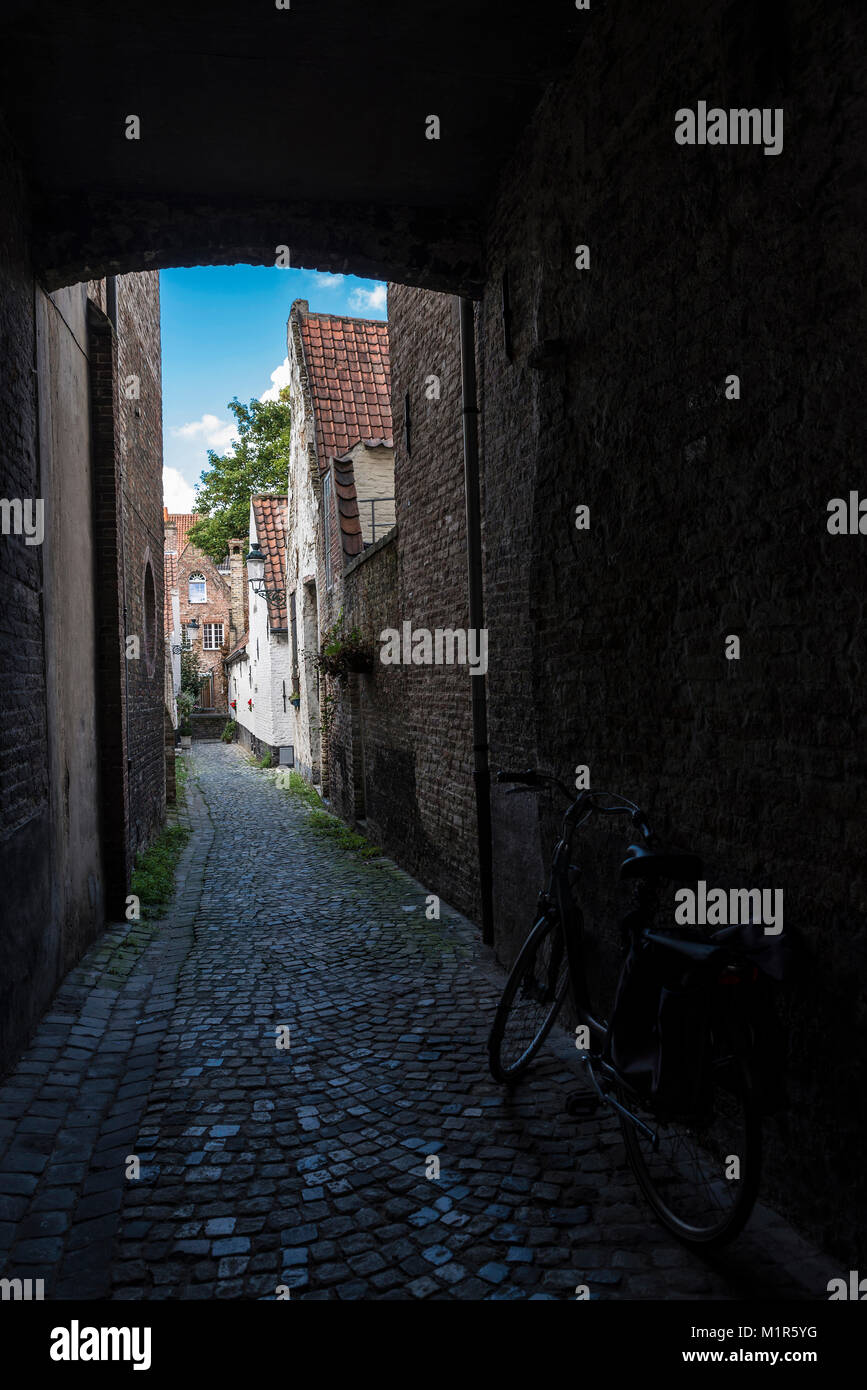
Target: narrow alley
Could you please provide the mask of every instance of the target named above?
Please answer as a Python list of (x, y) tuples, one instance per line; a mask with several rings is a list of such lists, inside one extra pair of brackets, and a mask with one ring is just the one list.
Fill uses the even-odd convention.
[[(232, 744), (194, 744), (186, 817), (194, 830), (179, 866), (177, 895), (166, 921), (112, 926), (65, 980), (26, 1054), (0, 1091), (0, 1255), (8, 1273), (45, 1280), (45, 1297), (140, 1299), (571, 1299), (581, 1283), (598, 1299), (820, 1298), (830, 1273), (825, 1262), (781, 1220), (758, 1208), (746, 1233), (713, 1265), (682, 1249), (653, 1222), (626, 1167), (618, 1127), (611, 1119), (580, 1124), (565, 1115), (564, 1100), (581, 1083), (569, 1036), (559, 1031), (511, 1099), (488, 1076), (485, 1042), (503, 977), (472, 925), (443, 904), (441, 921), (426, 920), (424, 889), (385, 858), (368, 861), (322, 842), (294, 797)], [(289, 1049), (275, 1045), (281, 1025), (289, 1028)], [(140, 1160), (140, 1177), (127, 1176), (133, 1154)]]

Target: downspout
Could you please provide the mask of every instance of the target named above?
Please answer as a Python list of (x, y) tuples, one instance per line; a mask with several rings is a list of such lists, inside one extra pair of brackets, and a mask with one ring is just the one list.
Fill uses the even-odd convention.
[[(469, 627), (479, 633), (484, 627), (484, 613), (479, 462), (478, 410), (475, 353), (474, 302), (469, 298), (460, 297), (460, 323), (462, 409), (467, 532)], [(481, 896), (482, 938), (486, 944), (493, 944), (492, 839), (486, 689), (486, 675), (470, 674), (479, 875)]]
[[(130, 723), (129, 668), (126, 645), (129, 634), (129, 623), (127, 601), (127, 571), (125, 555), (125, 528), (126, 510), (125, 501), (126, 479), (125, 460), (120, 446), (121, 428), (119, 390), (120, 352), (118, 315), (117, 276), (107, 274), (105, 281), (106, 314), (112, 325), (112, 343), (114, 347), (118, 381), (114, 426), (117, 440), (118, 476), (117, 512), (122, 588), (122, 609), (124, 644), (124, 709), (126, 768), (126, 846), (128, 854), (132, 848), (131, 781), (132, 769)], [(134, 863), (134, 853), (129, 863)]]

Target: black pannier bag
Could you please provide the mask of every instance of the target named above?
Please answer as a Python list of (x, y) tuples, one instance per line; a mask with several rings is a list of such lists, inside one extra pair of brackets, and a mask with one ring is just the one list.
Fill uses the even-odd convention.
[[(732, 947), (733, 953), (755, 966), (754, 977), (718, 985), (718, 968), (691, 964), (630, 928), (641, 924), (640, 914), (629, 914), (622, 925), (631, 941), (618, 982), (607, 1041), (607, 1057), (636, 1090), (662, 1114), (685, 1117), (699, 1113), (710, 1098), (710, 1037), (716, 1004), (726, 1004), (726, 1011), (741, 1032), (748, 1050), (752, 1082), (764, 1113), (773, 1114), (786, 1106), (785, 1070), (787, 1041), (775, 1009), (775, 994), (788, 969), (789, 943), (784, 937), (768, 940), (754, 923), (726, 928), (708, 938), (699, 932), (677, 934)], [(730, 989), (737, 992), (726, 999), (716, 991)]]
[(707, 1100), (708, 1090), (710, 995), (710, 973), (705, 969), (687, 966), (670, 952), (634, 934), (619, 978), (608, 1036), (608, 1058), (639, 1094), (668, 1114), (692, 1114)]
[(784, 983), (791, 973), (794, 956), (793, 942), (786, 932), (768, 937), (759, 924), (749, 923), (726, 927), (714, 932), (711, 939), (716, 943), (732, 947), (756, 967), (756, 977), (745, 994), (740, 1016), (750, 1035), (750, 1070), (761, 1108), (765, 1114), (774, 1115), (788, 1107), (787, 1081), (788, 1037), (778, 1015), (777, 1002)]
[(692, 1114), (707, 1104), (710, 1094), (708, 1070), (710, 1062), (709, 1030), (710, 1008), (710, 982), (708, 970), (687, 971), (678, 981), (662, 985), (659, 997), (656, 1030), (656, 1050), (651, 1094), (658, 1108), (672, 1114)]

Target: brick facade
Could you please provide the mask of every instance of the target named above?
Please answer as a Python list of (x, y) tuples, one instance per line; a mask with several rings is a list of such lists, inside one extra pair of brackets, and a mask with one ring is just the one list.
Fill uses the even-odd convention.
[(307, 301), (297, 300), (291, 307), (287, 330), (292, 426), (290, 447), (287, 564), (287, 599), (291, 632), (294, 622), (295, 640), (290, 661), (300, 703), (290, 716), (295, 762), (301, 773), (331, 796), (329, 761), (333, 724), (342, 692), (336, 683), (320, 676), (314, 664), (325, 630), (337, 622), (344, 607), (343, 572), (347, 560), (361, 553), (370, 535), (366, 499), (387, 485), (393, 492), (387, 324), (380, 321), (310, 313)]
[[(242, 638), (246, 623), (245, 574), (243, 560), (246, 549), (244, 539), (236, 538), (229, 542), (229, 570), (223, 574), (214, 562), (185, 539), (186, 531), (196, 518), (193, 514), (169, 514), (166, 522), (165, 555), (178, 557), (171, 570), (178, 589), (180, 618), (183, 633), (195, 651), (200, 671), (211, 676), (213, 695), (211, 703), (211, 687), (204, 685), (201, 708), (227, 711), (229, 698), (224, 660)], [(218, 624), (222, 627), (222, 640), (217, 647), (204, 648), (206, 623), (211, 629)], [(191, 578), (201, 575), (205, 585), (205, 598), (203, 602), (191, 598)], [(207, 640), (214, 642), (220, 635), (210, 630)], [(195, 630), (189, 627), (191, 619), (199, 625)]]
[[(48, 718), (41, 598), (42, 547), (28, 547), (20, 537), (0, 536), (0, 581), (4, 598), (0, 610), (0, 657), (6, 696), (0, 735), (0, 868), (5, 902), (16, 907), (0, 933), (0, 1068), (8, 1062), (35, 1023), (52, 982), (52, 962), (41, 961), (42, 933), (51, 916), (51, 816), (49, 804)], [(42, 494), (39, 472), (37, 420), (38, 414), (34, 296), (26, 229), (30, 214), (22, 172), (0, 124), (0, 176), (5, 194), (0, 203), (0, 360), (0, 458), (2, 462), (2, 496), (9, 498), (39, 498)], [(46, 870), (35, 874), (33, 866), (42, 864)], [(31, 982), (36, 975), (36, 999)]]
[[(0, 173), (4, 188), (0, 261), (0, 409), (3, 497), (43, 500), (45, 539), (32, 547), (16, 534), (0, 537), (3, 602), (0, 620), (0, 662), (6, 678), (6, 715), (0, 735), (0, 873), (8, 906), (0, 933), (0, 1069), (12, 1061), (49, 1001), (58, 981), (100, 931), (107, 914), (123, 913), (133, 855), (149, 841), (164, 815), (163, 702), (162, 567), (147, 568), (148, 557), (162, 553), (158, 275), (128, 275), (117, 281), (118, 335), (105, 314), (105, 284), (96, 281), (46, 295), (31, 277), (23, 182), (0, 132)], [(119, 386), (133, 373), (139, 377), (138, 400), (122, 398)], [(141, 655), (127, 660), (124, 635), (140, 638)]]
[[(792, 1110), (810, 1123), (769, 1122), (766, 1192), (806, 1230), (853, 1259), (852, 1214), (867, 1205), (852, 1098), (864, 1081), (862, 978), (867, 902), (863, 841), (865, 724), (858, 629), (863, 572), (857, 538), (828, 536), (826, 503), (858, 486), (852, 471), (859, 433), (850, 360), (838, 348), (856, 334), (857, 235), (827, 155), (854, 168), (856, 127), (844, 114), (845, 79), (827, 81), (817, 37), (820, 13), (802, 5), (790, 45), (746, 6), (733, 9), (722, 54), (699, 26), (684, 22), (676, 51), (649, 10), (624, 31), (614, 10), (599, 12), (572, 77), (550, 90), (501, 184), (488, 233), (489, 284), (476, 315), (480, 378), (491, 767), (539, 765), (571, 778), (577, 764), (589, 765), (591, 782), (641, 801), (662, 833), (698, 850), (714, 886), (781, 887), (801, 962), (781, 1010), (789, 1027)], [(401, 614), (419, 624), (466, 621), (455, 303), (414, 289), (392, 289), (390, 298)], [(473, 863), (468, 706), (451, 674), (424, 667), (405, 672), (410, 750), (393, 794), (404, 799), (396, 855), (411, 866), (416, 825), (435, 827), (417, 873), (445, 894), (460, 863)], [(526, 931), (558, 822), (550, 808), (493, 787), (496, 950), (508, 962)], [(711, 90), (721, 105), (783, 106), (798, 154), (775, 161), (756, 149), (688, 149), (674, 142), (674, 110)], [(584, 897), (599, 950), (595, 974), (610, 989), (618, 963), (614, 874), (626, 843), (621, 831), (589, 831)], [(442, 363), (446, 384), (439, 402), (425, 401), (421, 382)], [(649, 72), (665, 74), (651, 101), (640, 100)], [(576, 505), (590, 506), (590, 530), (575, 529)], [(729, 633), (741, 638), (741, 660), (724, 656)], [(577, 270), (575, 249), (590, 246), (591, 269)], [(740, 376), (740, 400), (724, 395), (730, 373)], [(408, 396), (411, 454), (399, 425)], [(818, 233), (816, 217), (838, 229), (830, 242)]]
[(331, 793), (337, 809), (350, 819), (365, 815), (370, 836), (433, 890), (472, 916), (479, 913), (479, 900), (469, 678), (466, 666), (381, 665), (380, 631), (409, 621), (414, 628), (467, 628), (466, 538), (457, 303), (453, 298), (392, 284), (389, 289), (389, 336), (392, 382), (396, 533), (346, 565), (341, 588), (346, 624), (358, 626), (374, 647), (374, 672), (353, 677), (343, 686), (334, 683), (337, 700), (330, 739)]

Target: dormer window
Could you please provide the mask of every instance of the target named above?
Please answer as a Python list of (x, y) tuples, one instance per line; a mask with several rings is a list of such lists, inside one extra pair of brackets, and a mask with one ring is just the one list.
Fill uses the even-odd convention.
[(195, 572), (190, 575), (189, 580), (189, 603), (205, 603), (207, 600), (205, 575), (200, 572)]

